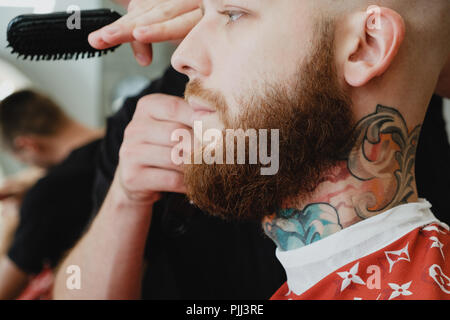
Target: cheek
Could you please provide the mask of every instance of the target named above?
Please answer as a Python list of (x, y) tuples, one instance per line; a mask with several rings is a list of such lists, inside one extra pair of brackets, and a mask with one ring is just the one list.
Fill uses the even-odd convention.
[(245, 43), (231, 44), (227, 47), (223, 47), (217, 54), (217, 58), (214, 64), (214, 73), (213, 78), (218, 82), (213, 85), (218, 88), (225, 96), (232, 113), (236, 114), (239, 108), (237, 104), (238, 98), (242, 96), (247, 97), (257, 94), (261, 94), (268, 84), (272, 84), (277, 85), (284, 82), (297, 74), (300, 62), (305, 54), (305, 49), (291, 41), (284, 45), (277, 41), (269, 39), (262, 41), (257, 38), (252, 41), (246, 41)]
[(239, 116), (243, 108), (242, 101), (248, 101), (254, 95), (260, 94), (261, 89), (268, 80), (264, 75), (266, 72), (262, 70), (265, 66), (262, 57), (245, 50), (240, 50), (238, 55), (231, 51), (226, 57), (227, 60), (217, 65), (217, 71), (215, 79), (217, 81), (214, 85), (225, 97), (227, 105), (227, 113), (230, 118), (233, 119)]

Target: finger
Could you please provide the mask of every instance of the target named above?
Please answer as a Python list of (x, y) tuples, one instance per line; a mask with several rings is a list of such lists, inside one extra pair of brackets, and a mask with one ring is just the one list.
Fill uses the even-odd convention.
[(175, 18), (186, 13), (193, 11), (199, 8), (200, 0), (172, 0), (168, 1), (164, 1), (155, 6), (150, 10), (143, 11), (143, 13), (135, 18), (135, 26), (145, 26), (153, 24), (167, 21)]
[(191, 129), (179, 123), (163, 121), (149, 121), (144, 119), (140, 119), (132, 122), (126, 129), (124, 135), (124, 146), (131, 145), (132, 149), (136, 144), (151, 144), (168, 147), (174, 147), (178, 142), (173, 140), (172, 137), (175, 133), (180, 132), (184, 133), (189, 132)]
[(134, 21), (139, 15), (139, 10), (127, 14), (116, 21), (93, 32), (89, 36), (88, 38), (90, 45), (98, 49), (102, 49), (107, 48), (127, 42), (130, 42), (134, 40), (132, 32), (135, 27)]
[(134, 21), (131, 20), (124, 23), (122, 21), (118, 21), (99, 30), (100, 35), (102, 40), (107, 43), (113, 46), (121, 44), (128, 42), (131, 42), (135, 40), (133, 36), (132, 32), (135, 27)]
[(133, 30), (138, 24), (142, 26), (165, 21), (173, 18), (179, 15), (199, 7), (199, 0), (172, 0), (170, 1), (164, 1), (157, 4), (145, 2), (139, 4), (134, 8), (130, 8), (130, 12), (116, 21), (92, 33), (92, 38), (90, 42), (92, 46), (98, 49), (103, 49), (135, 40), (133, 37)]
[(178, 171), (179, 172), (183, 172), (182, 166), (175, 164), (172, 158), (172, 147), (163, 146), (157, 145), (151, 144), (153, 145), (142, 145), (142, 147), (137, 148), (133, 148), (127, 149), (127, 147), (121, 148), (120, 156), (123, 158), (132, 159), (141, 165), (141, 166), (158, 168), (162, 169)]
[(133, 37), (137, 40), (144, 43), (162, 42), (172, 40), (178, 40), (184, 38), (195, 26), (202, 17), (201, 9), (197, 9), (197, 10), (189, 12), (171, 20), (164, 22), (150, 25), (146, 26), (138, 27), (133, 31)]
[(135, 188), (142, 190), (149, 190), (159, 192), (167, 192), (186, 193), (186, 188), (184, 184), (184, 175), (179, 172), (170, 170), (155, 168), (145, 168), (142, 173), (139, 177), (135, 182)]
[(138, 63), (142, 66), (146, 66), (150, 65), (152, 61), (153, 55), (152, 45), (150, 44), (141, 43), (137, 41), (133, 41), (132, 43), (131, 41), (131, 46), (134, 53), (134, 55)]
[(192, 127), (194, 112), (190, 105), (183, 99), (179, 97), (161, 94), (152, 94), (139, 99), (135, 115), (137, 117), (150, 116), (155, 120), (176, 122), (180, 123), (188, 127)]
[(89, 34), (88, 39), (89, 44), (94, 48), (100, 50), (106, 49), (111, 47), (114, 46), (110, 44), (105, 42), (102, 38), (100, 33), (98, 32), (91, 32), (93, 33)]

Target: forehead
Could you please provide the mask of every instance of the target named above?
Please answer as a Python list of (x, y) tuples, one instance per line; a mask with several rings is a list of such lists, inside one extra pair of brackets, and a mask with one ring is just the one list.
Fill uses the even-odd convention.
[(236, 7), (238, 10), (240, 7), (244, 10), (248, 9), (252, 14), (268, 14), (272, 16), (278, 16), (278, 18), (282, 18), (288, 16), (294, 17), (298, 20), (303, 20), (314, 12), (319, 10), (325, 5), (321, 2), (326, 0), (251, 0), (201, 0), (200, 7), (204, 14), (205, 9), (214, 8), (223, 10), (228, 7), (232, 8)]
[[(269, 0), (202, 0), (200, 6), (202, 7), (210, 5), (210, 6), (214, 6), (225, 5), (225, 4), (230, 5), (235, 5), (237, 6), (242, 5), (242, 6), (253, 5), (251, 6), (260, 5), (265, 3)], [(275, 1), (276, 2), (281, 0), (270, 0), (269, 2)]]

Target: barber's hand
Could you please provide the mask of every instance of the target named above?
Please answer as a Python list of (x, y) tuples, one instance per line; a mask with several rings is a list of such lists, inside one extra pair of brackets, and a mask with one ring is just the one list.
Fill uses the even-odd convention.
[(45, 171), (39, 168), (31, 168), (22, 171), (15, 175), (10, 177), (6, 180), (0, 185), (0, 201), (7, 198), (20, 198), (44, 175)]
[(172, 150), (175, 145), (179, 145), (179, 142), (172, 142), (172, 134), (177, 129), (187, 129), (193, 138), (192, 127), (192, 119), (193, 113), (192, 109), (182, 98), (160, 94), (153, 94), (142, 98), (138, 103), (136, 111), (132, 120), (126, 129), (124, 135), (124, 140), (119, 153), (120, 160), (113, 187), (120, 190), (121, 198), (124, 194), (128, 202), (139, 205), (153, 205), (160, 197), (160, 192), (168, 192), (185, 193), (184, 178), (182, 165), (176, 165), (172, 160)]
[(136, 58), (139, 64), (145, 66), (150, 64), (152, 60), (152, 50), (151, 43), (158, 42), (183, 39), (196, 24), (200, 20), (202, 15), (199, 7), (201, 0), (131, 0), (128, 9), (128, 13), (118, 20), (113, 23), (94, 32), (89, 35), (89, 42), (94, 48), (101, 49), (109, 48), (123, 43), (130, 42)]

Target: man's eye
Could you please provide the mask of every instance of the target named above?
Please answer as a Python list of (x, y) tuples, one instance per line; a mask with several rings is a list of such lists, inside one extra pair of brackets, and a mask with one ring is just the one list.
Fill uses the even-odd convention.
[(228, 23), (232, 23), (236, 21), (241, 18), (244, 14), (243, 12), (235, 11), (223, 11), (219, 14), (225, 15), (229, 17), (229, 19)]

